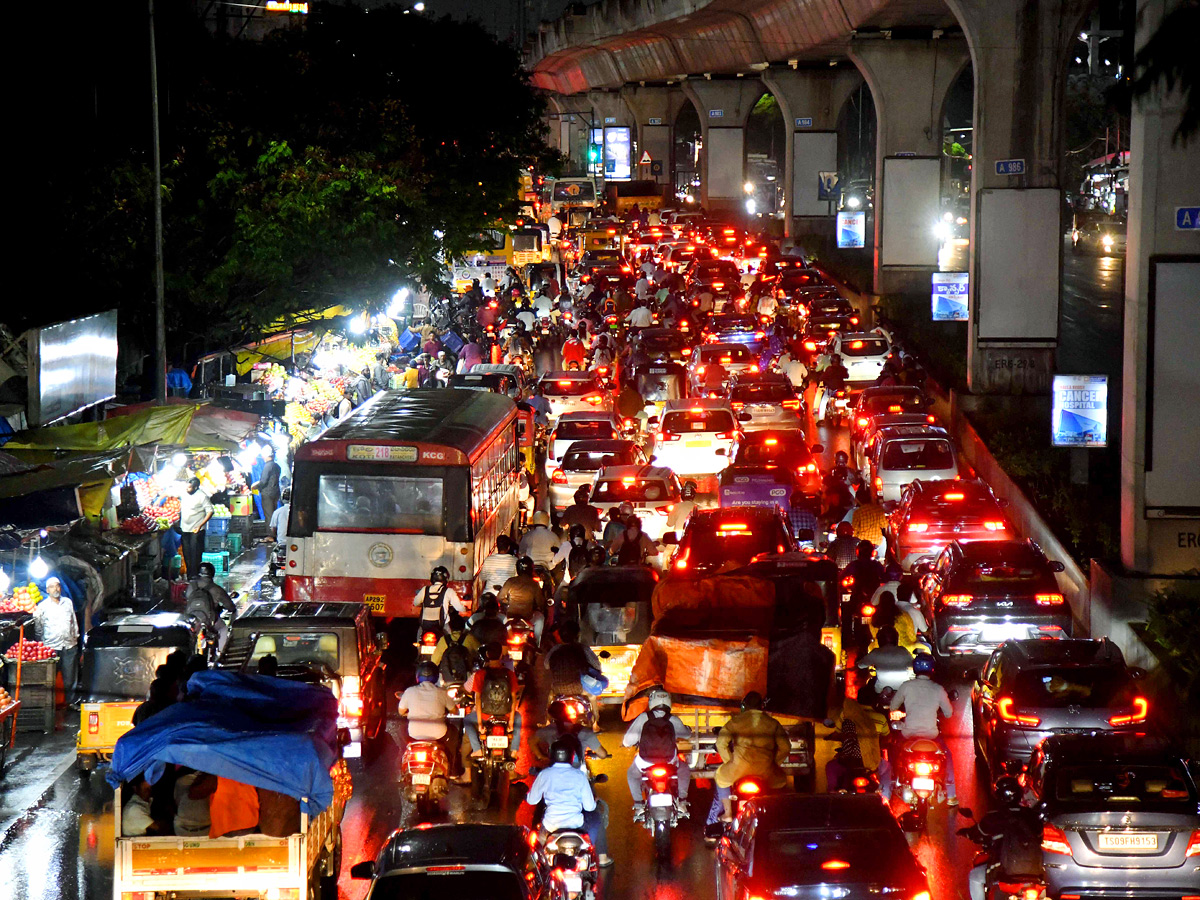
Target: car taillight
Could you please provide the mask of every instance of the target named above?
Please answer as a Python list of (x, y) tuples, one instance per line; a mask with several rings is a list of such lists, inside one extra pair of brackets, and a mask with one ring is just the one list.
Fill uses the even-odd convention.
[(725, 440), (732, 439), (733, 435), (733, 431), (727, 431), (723, 432), (715, 433), (714, 438), (720, 440)]
[(921, 523), (910, 523), (907, 527), (907, 531), (910, 533), (926, 533), (929, 528), (929, 523), (919, 522)]
[(969, 606), (973, 600), (973, 596), (969, 594), (947, 594), (940, 599), (944, 605), (960, 608)]
[(1058, 606), (1065, 602), (1064, 596), (1060, 593), (1054, 592), (1052, 593), (1040, 593), (1035, 595), (1036, 605), (1043, 606)]
[(815, 341), (805, 341), (803, 346), (805, 350), (810, 351), (816, 351), (817, 345)]
[(1041, 846), (1045, 852), (1071, 856), (1072, 852), (1065, 833), (1058, 827), (1049, 823), (1044, 823)]
[(815, 462), (810, 462), (802, 468), (803, 470), (809, 473), (817, 473), (818, 468)]
[(761, 331), (756, 331), (753, 337), (757, 340), (761, 340), (765, 338), (765, 332)]
[(1036, 716), (1024, 715), (1013, 711), (1014, 699), (1010, 697), (1003, 697), (997, 703), (997, 711), (1001, 719), (1006, 722), (1031, 727), (1035, 727), (1040, 725), (1040, 718)]
[(883, 492), (883, 481), (881, 477), (877, 476), (874, 479), (874, 488), (877, 494)]
[(745, 403), (741, 401), (731, 401), (731, 408), (736, 411), (743, 409), (745, 405)]
[(555, 484), (564, 484), (568, 483), (567, 475), (560, 469), (555, 469), (551, 476), (551, 481)]
[(1002, 521), (985, 521), (983, 524), (985, 529), (993, 532), (1006, 530), (1006, 524)]
[(1200, 855), (1200, 830), (1193, 830), (1190, 840), (1185, 852), (1185, 857), (1190, 857)]
[(758, 364), (751, 364), (747, 370), (751, 373), (760, 373), (760, 368)]
[(1146, 698), (1138, 696), (1134, 698), (1132, 703), (1133, 709), (1131, 713), (1113, 716), (1109, 720), (1109, 724), (1113, 726), (1123, 726), (1135, 723), (1140, 723), (1145, 721), (1148, 715), (1148, 702)]
[(832, 870), (832, 871), (848, 869), (851, 865), (847, 862), (842, 860), (828, 860), (821, 863), (821, 868), (824, 870)]
[(596, 405), (600, 404), (603, 399), (602, 395), (598, 394), (590, 394), (584, 397), (585, 401), (591, 404)]
[(681, 438), (679, 434), (666, 431), (663, 431), (659, 433), (658, 437), (660, 441), (669, 442), (677, 441)]
[(859, 417), (857, 420), (857, 426), (860, 428), (866, 428), (869, 423), (869, 418), (865, 417)]
[(674, 560), (674, 568), (678, 570), (685, 570), (689, 567), (690, 547), (684, 549), (682, 553)]
[(792, 400), (786, 400), (782, 401), (782, 406), (786, 409), (798, 410), (800, 406), (800, 399), (794, 399)]
[(99, 712), (93, 711), (88, 713), (88, 734), (97, 734), (99, 730)]
[(692, 348), (686, 347), (682, 349), (681, 354), (684, 356), (690, 356), (692, 352)]

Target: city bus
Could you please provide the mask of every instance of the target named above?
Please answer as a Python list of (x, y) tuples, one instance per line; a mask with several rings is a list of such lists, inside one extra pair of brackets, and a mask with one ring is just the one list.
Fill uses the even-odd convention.
[[(563, 211), (574, 210), (572, 215), (585, 216), (584, 210), (598, 209), (601, 204), (602, 196), (597, 186), (596, 177), (588, 176), (559, 178), (548, 176), (542, 180), (540, 187), (540, 199), (539, 216), (545, 221), (555, 214), (565, 219), (569, 217)], [(572, 219), (571, 224), (578, 224)]]
[(508, 267), (519, 269), (527, 265), (549, 261), (551, 257), (548, 230), (544, 225), (533, 225), (491, 229), (477, 234), (476, 249), (455, 261), (449, 268), (449, 280), (456, 293), (463, 293), (470, 289), (474, 279), (482, 280), (485, 275), (490, 273), (498, 282)]
[(366, 603), (375, 615), (388, 619), (416, 616), (411, 601), (436, 566), (445, 566), (460, 597), (472, 596), (480, 567), (502, 532), (515, 536), (518, 523), (518, 409), (511, 399), (497, 393), (452, 389), (381, 392), (315, 440), (296, 450), (285, 566), (284, 599), (292, 601), (353, 601)]

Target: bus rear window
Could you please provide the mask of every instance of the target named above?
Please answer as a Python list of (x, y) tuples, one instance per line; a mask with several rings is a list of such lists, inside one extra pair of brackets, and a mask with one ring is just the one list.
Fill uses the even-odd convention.
[(341, 532), (393, 532), (437, 535), (443, 533), (443, 481), (437, 478), (368, 476), (324, 474), (319, 477), (318, 492), (317, 530)]

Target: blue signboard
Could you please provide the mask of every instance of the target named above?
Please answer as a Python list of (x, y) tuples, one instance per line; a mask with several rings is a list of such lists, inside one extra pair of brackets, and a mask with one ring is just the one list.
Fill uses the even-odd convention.
[(838, 211), (837, 216), (837, 247), (841, 249), (850, 248), (865, 248), (865, 212)]
[(795, 118), (795, 128), (811, 128), (813, 124), (813, 119), (810, 117)]
[(1176, 209), (1176, 230), (1193, 230), (1200, 229), (1200, 207), (1182, 207)]
[(1053, 379), (1052, 422), (1052, 445), (1058, 447), (1102, 448), (1107, 446), (1107, 376), (1055, 375)]
[(835, 171), (831, 172), (823, 171), (818, 173), (818, 200), (825, 201), (833, 201), (838, 199), (839, 193), (839, 174)]
[(1025, 160), (1023, 159), (996, 160), (995, 169), (997, 175), (1023, 175), (1026, 171)]
[(931, 277), (932, 289), (932, 321), (968, 321), (968, 272), (934, 272)]

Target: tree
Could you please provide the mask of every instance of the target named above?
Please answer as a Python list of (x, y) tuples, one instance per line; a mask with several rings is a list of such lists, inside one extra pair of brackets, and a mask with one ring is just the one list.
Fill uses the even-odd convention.
[(1134, 61), (1136, 75), (1130, 84), (1133, 97), (1143, 97), (1152, 91), (1160, 82), (1164, 82), (1168, 90), (1174, 90), (1177, 84), (1185, 97), (1185, 109), (1173, 138), (1185, 144), (1200, 130), (1200, 59), (1195, 47), (1196, 38), (1200, 33), (1200, 0), (1180, 0), (1179, 4), (1165, 16), (1156, 31), (1136, 55)]

